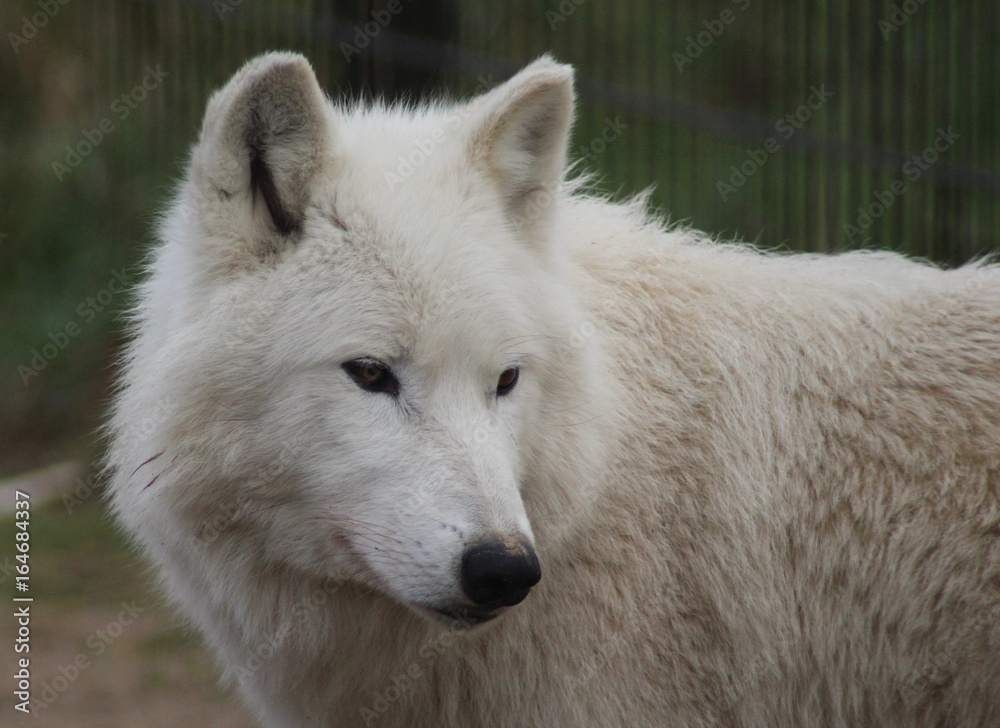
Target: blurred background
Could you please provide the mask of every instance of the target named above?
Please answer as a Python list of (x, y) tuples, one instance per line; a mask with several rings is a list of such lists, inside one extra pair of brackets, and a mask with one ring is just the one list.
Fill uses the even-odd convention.
[[(248, 726), (195, 637), (187, 634), (158, 600), (144, 568), (105, 519), (95, 464), (101, 455), (97, 436), (123, 335), (122, 316), (152, 238), (153, 223), (183, 171), (208, 95), (250, 57), (271, 48), (297, 50), (308, 56), (332, 98), (469, 96), (497, 83), (543, 52), (576, 66), (580, 109), (571, 152), (608, 192), (623, 198), (653, 185), (652, 201), (665, 215), (727, 238), (739, 237), (769, 248), (830, 252), (861, 247), (894, 249), (952, 266), (996, 250), (1000, 236), (1000, 12), (993, 2), (711, 0), (511, 0), (503, 3), (473, 0), (7, 0), (0, 9), (0, 200), (0, 475), (0, 503), (11, 539), (0, 547), (0, 583), (10, 592), (14, 487), (32, 491), (35, 690), (44, 702), (35, 726)], [(0, 726), (20, 724), (7, 697), (0, 711)], [(14, 654), (0, 647), (0, 675), (13, 672)], [(82, 655), (88, 664), (74, 674), (71, 665)]]

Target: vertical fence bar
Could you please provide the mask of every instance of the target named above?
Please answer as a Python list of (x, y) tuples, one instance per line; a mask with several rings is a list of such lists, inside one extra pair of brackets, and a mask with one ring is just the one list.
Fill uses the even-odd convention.
[[(830, 246), (828, 224), (828, 159), (825, 149), (817, 155), (813, 168), (815, 180), (814, 185), (816, 192), (813, 196), (814, 202), (814, 224), (810, 226), (812, 231), (811, 237), (815, 239), (818, 250), (826, 252)], [(817, 31), (815, 48), (816, 60), (813, 83), (824, 83), (828, 81), (829, 68), (828, 57), (829, 30), (828, 21), (828, 0), (817, 0), (814, 21), (819, 27)], [(835, 96), (832, 105), (824, 100), (816, 128), (819, 133), (828, 138), (830, 134), (830, 117), (833, 112), (832, 106), (837, 103)]]

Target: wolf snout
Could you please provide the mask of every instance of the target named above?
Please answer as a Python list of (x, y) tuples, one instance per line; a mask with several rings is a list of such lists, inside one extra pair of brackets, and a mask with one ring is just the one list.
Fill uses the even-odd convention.
[(541, 575), (539, 562), (533, 547), (521, 538), (507, 540), (491, 539), (478, 542), (466, 548), (461, 562), (461, 582), (464, 593), (476, 606), (494, 608), (517, 605), (526, 597), (532, 587), (540, 581)]

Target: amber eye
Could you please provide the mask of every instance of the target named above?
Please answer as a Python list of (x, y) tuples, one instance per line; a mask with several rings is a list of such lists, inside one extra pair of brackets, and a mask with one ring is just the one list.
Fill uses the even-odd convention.
[(514, 367), (506, 370), (500, 375), (497, 385), (497, 396), (506, 396), (516, 386), (519, 376), (519, 368)]
[(373, 392), (389, 394), (396, 397), (399, 392), (398, 381), (387, 366), (377, 360), (369, 358), (362, 358), (346, 362), (342, 366), (360, 388)]

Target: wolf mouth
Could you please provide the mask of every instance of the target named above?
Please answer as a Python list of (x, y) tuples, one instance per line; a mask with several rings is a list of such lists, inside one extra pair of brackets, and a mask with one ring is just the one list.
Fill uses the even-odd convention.
[(433, 607), (419, 604), (420, 609), (436, 621), (443, 623), (450, 627), (470, 628), (484, 624), (500, 616), (501, 611), (495, 610), (485, 610), (462, 606), (456, 607)]

